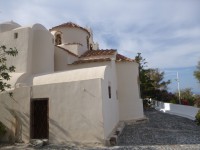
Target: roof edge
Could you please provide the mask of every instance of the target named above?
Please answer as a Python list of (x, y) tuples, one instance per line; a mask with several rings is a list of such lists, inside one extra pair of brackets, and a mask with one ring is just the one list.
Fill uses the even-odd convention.
[(72, 22), (66, 22), (68, 23), (64, 23), (57, 26), (53, 27), (50, 29), (48, 30), (51, 31), (61, 28), (67, 28), (65, 27), (70, 28), (77, 28), (81, 29), (85, 31), (89, 34), (90, 37), (91, 35), (91, 34), (86, 28), (79, 26), (79, 25)]
[(67, 49), (57, 45), (54, 46), (58, 48), (59, 48), (74, 56), (76, 57), (80, 57)]

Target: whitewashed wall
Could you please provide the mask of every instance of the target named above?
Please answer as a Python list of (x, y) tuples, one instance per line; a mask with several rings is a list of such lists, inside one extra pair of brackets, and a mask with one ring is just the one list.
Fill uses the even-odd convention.
[(118, 62), (116, 66), (117, 74), (118, 88), (119, 108), (120, 120), (130, 120), (139, 119), (144, 117), (143, 110), (143, 104), (139, 94), (138, 77), (139, 77), (138, 72), (138, 65), (137, 63), (123, 62)]
[(49, 99), (49, 143), (64, 143), (68, 141), (74, 142), (87, 143), (100, 143), (104, 140), (103, 123), (102, 111), (101, 88), (101, 79), (92, 79), (85, 81), (77, 81), (65, 83), (59, 83), (40, 85), (32, 87), (32, 92), (33, 96), (30, 98), (41, 98), (48, 97)]
[(77, 81), (65, 83), (60, 83), (37, 85), (31, 88), (21, 88), (15, 89), (14, 94), (14, 100), (10, 99), (8, 95), (0, 94), (0, 119), (3, 123), (8, 129), (8, 131), (4, 138), (0, 140), (1, 141), (13, 141), (20, 138), (25, 142), (29, 142), (30, 136), (30, 98), (49, 98), (49, 143), (64, 143), (68, 141), (74, 142), (87, 143), (104, 143), (104, 131), (102, 111), (101, 79), (90, 79), (92, 80), (81, 81)]
[[(54, 36), (55, 32), (56, 31), (58, 31), (62, 33), (61, 35), (62, 39), (62, 45), (59, 46), (63, 46), (61, 47), (68, 49), (75, 54), (80, 56), (81, 55), (88, 50), (87, 43), (87, 36), (89, 36), (89, 33), (88, 32), (78, 28), (69, 28), (71, 27), (67, 28), (68, 27), (64, 28), (63, 28), (61, 27), (60, 29), (56, 29), (56, 30), (51, 32)], [(72, 45), (66, 45), (64, 44), (68, 44), (70, 43), (74, 43), (74, 44), (74, 46)], [(75, 43), (79, 43), (77, 44), (75, 44)], [(79, 45), (80, 44), (82, 45)]]
[[(8, 57), (7, 65), (12, 65), (14, 64), (16, 68), (16, 72), (21, 72), (19, 73), (26, 72), (31, 72), (32, 68), (31, 60), (32, 50), (32, 32), (30, 27), (23, 28), (21, 27), (10, 31), (4, 32), (0, 34), (0, 41), (1, 45), (6, 45), (7, 48), (16, 48), (18, 51), (18, 55), (15, 57)], [(13, 35), (18, 34), (18, 36), (16, 39)]]
[(79, 59), (77, 58), (79, 57), (73, 56), (75, 55), (70, 54), (66, 51), (63, 49), (56, 46), (55, 47), (54, 62), (55, 66), (54, 64), (55, 68), (55, 72), (60, 71), (69, 70), (70, 66), (67, 64), (71, 64)]
[[(50, 73), (54, 72), (54, 50), (53, 37), (51, 33), (43, 26), (39, 24), (32, 25), (33, 39), (32, 43), (29, 43), (30, 46), (32, 46), (32, 56), (31, 54), (32, 61), (32, 74), (45, 73)], [(27, 61), (27, 62), (31, 61), (29, 58)], [(22, 40), (21, 42), (23, 42)]]
[(191, 119), (191, 120), (195, 120), (195, 116), (197, 113), (199, 109), (199, 108), (194, 107), (190, 106), (175, 104), (170, 103), (166, 103), (159, 101), (157, 101), (153, 100), (153, 103), (156, 109), (163, 112), (172, 114), (180, 116)]
[[(16, 57), (12, 57), (8, 56), (7, 66), (8, 65), (13, 65), (17, 68), (15, 73), (23, 73), (30, 74), (47, 73), (54, 72), (54, 52), (53, 37), (49, 31), (43, 26), (39, 24), (34, 24), (34, 25), (27, 27), (21, 27), (8, 31), (4, 32), (0, 34), (0, 42), (2, 45), (6, 45), (7, 48), (15, 48), (18, 50), (18, 54)], [(16, 78), (14, 73), (12, 77)], [(15, 35), (16, 34), (19, 36), (15, 37)]]
[[(117, 87), (116, 70), (115, 61), (111, 61), (113, 62), (108, 62), (105, 74), (104, 79), (102, 79), (102, 97), (103, 97), (102, 101), (103, 107), (102, 107), (104, 131), (105, 135), (105, 138), (106, 140), (113, 130), (117, 125), (119, 121), (119, 101), (117, 98)], [(109, 98), (108, 86), (112, 87), (111, 88), (111, 98)]]
[(30, 87), (24, 87), (20, 88), (16, 88), (13, 92), (13, 99), (10, 98), (8, 94), (9, 93), (0, 94), (0, 121), (7, 127), (7, 131), (4, 137), (0, 138), (0, 141), (5, 142), (19, 142), (22, 140), (27, 143), (28, 141), (29, 143), (30, 120)]

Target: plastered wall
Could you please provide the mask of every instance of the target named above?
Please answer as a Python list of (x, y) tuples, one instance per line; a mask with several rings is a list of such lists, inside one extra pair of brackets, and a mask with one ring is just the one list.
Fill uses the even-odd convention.
[[(108, 66), (107, 67), (104, 79), (102, 81), (102, 87), (103, 105), (103, 110), (104, 128), (105, 138), (106, 140), (116, 126), (118, 124), (119, 120), (119, 101), (117, 97), (117, 87), (115, 69), (115, 62), (109, 62)], [(109, 98), (109, 93), (108, 89), (109, 85), (111, 88), (111, 98)]]
[(0, 95), (0, 120), (8, 127), (8, 132), (1, 141), (14, 141), (19, 139), (25, 142), (29, 142), (30, 124), (30, 99), (39, 98), (49, 98), (49, 143), (64, 143), (68, 141), (75, 142), (88, 143), (95, 142), (100, 143), (104, 142), (103, 120), (102, 111), (101, 83), (101, 79), (92, 79), (92, 80), (63, 83), (41, 85), (35, 86), (31, 88), (26, 87), (17, 89), (14, 92), (14, 99), (16, 100), (11, 100), (8, 95)]
[(64, 143), (67, 141), (87, 143), (93, 142), (97, 142), (101, 143), (103, 140), (103, 122), (102, 111), (101, 88), (101, 84), (100, 79), (92, 79), (92, 80), (63, 83), (43, 85), (34, 86), (32, 90), (33, 95), (32, 98), (38, 98), (49, 97), (49, 138), (50, 142), (55, 143)]
[[(32, 53), (32, 72), (34, 74), (45, 73), (49, 73), (54, 72), (54, 50), (53, 37), (50, 32), (45, 29), (36, 28), (37, 25), (35, 25), (32, 30), (33, 34)], [(30, 61), (31, 61), (31, 60), (27, 60)]]
[[(4, 32), (0, 34), (0, 41), (1, 45), (5, 45), (8, 48), (16, 48), (18, 51), (18, 55), (15, 57), (7, 57), (8, 59), (7, 63), (8, 65), (12, 65), (14, 64), (16, 68), (16, 72), (30, 72), (32, 69), (31, 59), (32, 51), (32, 35), (31, 28), (27, 27), (28, 28), (18, 28), (10, 31)], [(18, 34), (18, 37), (16, 38), (15, 39), (15, 34)], [(27, 63), (24, 63), (25, 62)]]
[(143, 110), (143, 106), (142, 101), (140, 98), (139, 94), (138, 77), (139, 77), (138, 72), (138, 64), (133, 62), (118, 62), (116, 66), (118, 83), (118, 88), (119, 108), (119, 114), (120, 120), (132, 120), (142, 118), (144, 117)]
[(29, 135), (30, 127), (29, 129), (30, 119), (30, 88), (28, 87), (24, 87), (22, 88), (18, 88), (13, 91), (13, 98), (10, 98), (8, 94), (9, 93), (0, 94), (0, 121), (6, 126), (7, 130), (6, 134), (1, 138), (0, 139), (1, 142), (27, 142), (25, 143), (29, 142)]
[(60, 71), (69, 70), (69, 65), (67, 64), (70, 64), (79, 59), (77, 58), (79, 57), (74, 56), (70, 54), (64, 50), (58, 47), (55, 47), (54, 61), (55, 67), (55, 72)]
[[(61, 46), (65, 48), (70, 50), (71, 52), (75, 53), (75, 54), (80, 56), (81, 55), (88, 50), (87, 43), (87, 36), (89, 36), (89, 32), (88, 34), (87, 32), (82, 30), (83, 29), (75, 28), (61, 28), (58, 30), (57, 31), (61, 32), (62, 41), (62, 45)], [(76, 47), (73, 47), (73, 45), (64, 45), (67, 44), (72, 44), (74, 43)], [(52, 31), (53, 34), (55, 34), (55, 31)], [(80, 44), (82, 45), (79, 45)]]

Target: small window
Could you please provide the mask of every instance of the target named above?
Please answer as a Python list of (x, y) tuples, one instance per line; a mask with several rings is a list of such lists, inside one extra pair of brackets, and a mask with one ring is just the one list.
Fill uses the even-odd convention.
[(111, 86), (108, 86), (108, 93), (110, 100), (111, 98)]
[(14, 33), (14, 39), (17, 39), (18, 37), (18, 33)]

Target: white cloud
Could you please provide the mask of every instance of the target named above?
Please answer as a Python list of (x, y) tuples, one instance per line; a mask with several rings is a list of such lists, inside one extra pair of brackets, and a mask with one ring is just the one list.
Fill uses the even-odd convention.
[(189, 28), (185, 29), (178, 29), (176, 32), (175, 30), (174, 37), (177, 38), (196, 38), (200, 39), (200, 27), (199, 26), (197, 27), (190, 28), (188, 29)]
[(11, 20), (13, 20), (23, 25), (38, 23), (42, 23), (45, 27), (50, 28), (65, 22), (71, 21), (79, 24), (83, 26), (89, 26), (93, 28), (95, 40), (100, 43), (100, 48), (117, 48), (122, 53), (130, 57), (134, 57), (138, 51), (142, 53), (142, 54), (148, 61), (150, 66), (164, 68), (194, 66), (200, 58), (200, 43), (197, 41), (200, 41), (200, 16), (199, 18), (200, 10), (200, 0), (194, 0), (190, 1), (186, 0), (166, 0), (168, 1), (153, 0), (149, 1), (145, 0), (100, 0), (102, 1), (94, 0), (58, 0), (60, 1), (52, 0), (34, 0), (30, 1), (22, 0), (14, 1), (8, 0), (6, 1), (0, 0), (0, 22)]

